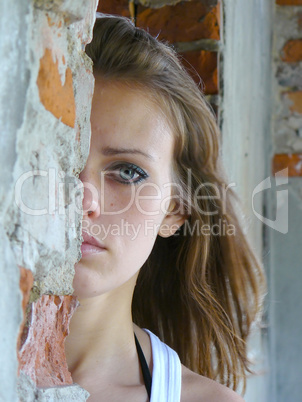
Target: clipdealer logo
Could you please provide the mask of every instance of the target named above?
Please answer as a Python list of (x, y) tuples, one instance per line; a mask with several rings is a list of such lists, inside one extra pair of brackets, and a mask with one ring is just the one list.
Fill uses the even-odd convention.
[(268, 177), (258, 184), (253, 191), (252, 196), (252, 206), (253, 212), (258, 219), (266, 225), (275, 230), (279, 232), (284, 234), (288, 233), (288, 189), (282, 189), (278, 190), (276, 189), (283, 185), (288, 184), (288, 167), (275, 173), (275, 185), (272, 191), (276, 190), (276, 215), (275, 219), (270, 219), (263, 216), (255, 210), (254, 203), (254, 197), (259, 193), (265, 190), (272, 188), (272, 184), (271, 177)]
[[(152, 187), (153, 191), (153, 195), (142, 195), (140, 191), (136, 190), (131, 185), (131, 196), (126, 205), (123, 209), (116, 211), (104, 211), (105, 197), (104, 191), (99, 194), (98, 190), (90, 183), (82, 183), (79, 179), (69, 181), (64, 172), (60, 172), (56, 175), (56, 169), (50, 168), (48, 171), (44, 170), (35, 170), (26, 172), (20, 176), (15, 185), (15, 201), (17, 205), (22, 212), (32, 216), (39, 216), (49, 214), (56, 214), (63, 215), (68, 214), (70, 223), (74, 222), (75, 214), (82, 215), (82, 196), (84, 189), (89, 192), (92, 199), (100, 200), (102, 214), (107, 215), (113, 215), (120, 214), (126, 211), (135, 203), (139, 211), (147, 216), (157, 215), (160, 211), (145, 211), (141, 205), (146, 199), (160, 199), (162, 189), (156, 187), (155, 184), (150, 183), (140, 187), (141, 191), (147, 185)], [(274, 230), (284, 234), (288, 233), (288, 190), (280, 187), (284, 185), (288, 184), (288, 168), (276, 172), (274, 178), (268, 177), (259, 183), (254, 189), (252, 193), (252, 209), (254, 214), (261, 222)], [(212, 183), (202, 183), (200, 188), (196, 189), (193, 200), (198, 208), (198, 200), (206, 198), (211, 200), (220, 199), (225, 211), (226, 201), (226, 194), (229, 188), (235, 186), (235, 183), (228, 184), (221, 191)], [(276, 193), (276, 214), (275, 219), (270, 219), (257, 212), (255, 208), (255, 199), (256, 195), (268, 189)], [(38, 179), (45, 181), (44, 188), (48, 194), (40, 198), (44, 208), (33, 208), (33, 206), (26, 205), (25, 201), (27, 197), (23, 201), (23, 185), (29, 184), (27, 193), (32, 195), (40, 189), (35, 184)], [(165, 213), (165, 204), (176, 196), (170, 196), (163, 199), (159, 208)], [(204, 188), (212, 191), (207, 195), (202, 195), (198, 192)], [(206, 215), (216, 215), (218, 211), (207, 212), (201, 210), (200, 212)], [(176, 183), (166, 183), (172, 188), (180, 185)], [(184, 194), (179, 198), (182, 202)], [(38, 195), (35, 199), (41, 201)], [(105, 179), (101, 174), (101, 181)], [(181, 202), (179, 207), (184, 207)], [(187, 178), (190, 180), (190, 173)], [(104, 188), (104, 183), (100, 186)], [(179, 192), (183, 189), (179, 187)], [(47, 205), (43, 204), (47, 201)]]

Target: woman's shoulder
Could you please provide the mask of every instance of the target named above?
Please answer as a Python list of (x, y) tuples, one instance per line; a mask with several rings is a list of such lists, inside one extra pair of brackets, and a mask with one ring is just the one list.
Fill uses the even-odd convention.
[(210, 379), (197, 374), (182, 365), (182, 384), (181, 401), (192, 402), (244, 402), (241, 396), (236, 393), (230, 389)]
[[(230, 389), (210, 379), (193, 372), (181, 364), (181, 402), (244, 402), (244, 400), (236, 393)], [(157, 337), (149, 331), (147, 332), (134, 325), (135, 331), (144, 353), (149, 367), (154, 376), (153, 366), (154, 362), (153, 358), (153, 354), (150, 337), (155, 338)]]

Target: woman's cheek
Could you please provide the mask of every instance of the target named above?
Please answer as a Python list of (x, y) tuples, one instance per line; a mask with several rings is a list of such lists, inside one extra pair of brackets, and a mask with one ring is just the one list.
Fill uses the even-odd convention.
[(160, 217), (165, 214), (165, 210), (163, 200), (170, 195), (170, 191), (166, 189), (163, 185), (160, 185), (156, 183), (152, 183), (148, 182), (149, 183), (142, 184), (137, 190), (135, 196), (135, 201), (136, 207), (140, 213), (149, 218), (156, 217)]
[(101, 212), (104, 215), (113, 215), (117, 216), (121, 214), (126, 212), (131, 209), (135, 201), (135, 189), (133, 185), (129, 185), (120, 183), (113, 180), (111, 180), (105, 184), (101, 199)]

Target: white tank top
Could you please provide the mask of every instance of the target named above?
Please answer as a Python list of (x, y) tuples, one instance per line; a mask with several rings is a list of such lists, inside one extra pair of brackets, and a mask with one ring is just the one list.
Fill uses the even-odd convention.
[(181, 388), (181, 363), (177, 353), (159, 339), (158, 337), (148, 330), (144, 329), (149, 335), (151, 341), (153, 364), (152, 379), (151, 398), (150, 402), (180, 402)]

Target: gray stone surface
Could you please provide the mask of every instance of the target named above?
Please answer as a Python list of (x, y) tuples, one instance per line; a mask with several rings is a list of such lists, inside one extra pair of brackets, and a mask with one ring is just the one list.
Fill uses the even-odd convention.
[(0, 264), (0, 358), (0, 402), (13, 402), (17, 401), (16, 387), (17, 383), (16, 375), (18, 366), (17, 357), (17, 339), (22, 318), (21, 303), (21, 295), (19, 289), (19, 270), (12, 252), (9, 240), (1, 223), (0, 224), (0, 251), (1, 255)]
[[(31, 270), (34, 274), (37, 293), (72, 294), (72, 280), (74, 272), (74, 263), (80, 258), (81, 208), (81, 190), (73, 195), (78, 183), (77, 176), (84, 166), (89, 150), (90, 124), (90, 106), (94, 81), (91, 71), (91, 62), (84, 53), (84, 46), (91, 38), (97, 0), (72, 0), (36, 1), (13, 0), (0, 2), (0, 57), (0, 139), (1, 151), (0, 206), (0, 245), (2, 258), (0, 264), (0, 402), (18, 402), (17, 387), (17, 338), (22, 317), (21, 298), (19, 287), (19, 265)], [(52, 48), (53, 63), (57, 62), (62, 85), (64, 85), (66, 69), (71, 67), (74, 84), (74, 92), (76, 107), (76, 118), (75, 127), (71, 128), (55, 118), (41, 103), (37, 81), (40, 63), (46, 48)], [(21, 377), (19, 384), (19, 397), (25, 401), (39, 400), (44, 401), (68, 400), (83, 401), (87, 399), (88, 394), (76, 385), (59, 389), (35, 390), (28, 378)], [(76, 201), (79, 207), (78, 212), (75, 207)]]
[(21, 372), (18, 383), (18, 391), (20, 399), (20, 402), (69, 402), (73, 401), (78, 402), (85, 402), (90, 395), (89, 393), (77, 384), (73, 384), (69, 386), (55, 387), (57, 388), (37, 389), (28, 376)]
[(37, 401), (42, 402), (69, 402), (73, 401), (78, 402), (85, 402), (90, 395), (89, 393), (78, 385), (74, 384), (70, 386), (56, 388), (40, 389), (38, 390)]
[(34, 5), (35, 7), (45, 11), (50, 11), (56, 13), (60, 13), (64, 16), (65, 20), (71, 23), (78, 21), (86, 17), (87, 11), (87, 1), (63, 0), (34, 0)]
[(22, 126), (25, 105), (25, 101), (30, 74), (26, 59), (27, 47), (27, 27), (26, 20), (29, 11), (29, 7), (28, 3), (21, 0), (16, 0), (12, 4), (5, 1), (0, 3), (0, 54), (1, 58), (0, 69), (1, 80), (0, 81), (0, 135), (1, 157), (1, 172), (0, 199), (0, 215), (5, 214), (10, 202), (9, 192), (13, 190), (13, 169), (17, 157), (16, 150), (16, 142), (17, 130)]
[[(270, 54), (271, 50), (272, 15), (273, 9), (271, 3), (264, 0), (224, 0), (224, 19), (223, 58), (221, 68), (223, 72), (223, 91), (221, 104), (222, 116), (222, 132), (223, 158), (227, 168), (230, 182), (236, 184), (233, 188), (240, 197), (245, 218), (244, 229), (250, 240), (253, 248), (261, 260), (264, 252), (263, 247), (263, 223), (253, 214), (253, 206), (259, 213), (263, 212), (265, 201), (264, 193), (260, 192), (253, 198), (253, 191), (269, 174), (269, 152), (271, 108), (271, 82), (272, 78)], [(243, 398), (247, 402), (274, 402), (267, 393), (267, 343), (264, 332), (258, 330), (253, 334), (249, 344), (249, 355), (257, 364), (254, 368), (263, 375), (249, 376), (247, 383), (247, 391)], [(239, 215), (240, 210), (236, 207)]]
[(302, 87), (302, 62), (298, 63), (292, 63), (278, 62), (278, 66), (276, 71), (276, 75), (278, 82), (280, 86), (284, 87), (285, 91), (287, 88), (285, 87), (294, 88), (301, 91)]
[(26, 20), (28, 15), (29, 3), (22, 0), (16, 0), (12, 2), (0, 2), (0, 56), (1, 60), (0, 67), (0, 137), (1, 159), (0, 194), (0, 251), (1, 255), (0, 268), (0, 392), (0, 402), (14, 402), (18, 400), (16, 390), (16, 375), (18, 366), (16, 345), (19, 328), (22, 319), (21, 302), (21, 295), (19, 289), (19, 271), (14, 254), (12, 250), (10, 240), (7, 235), (7, 229), (4, 225), (4, 219), (10, 219), (8, 210), (10, 206), (14, 186), (13, 177), (13, 171), (17, 156), (15, 144), (16, 144), (17, 131), (23, 123), (24, 108), (30, 74), (27, 65), (26, 57), (27, 45), (27, 27)]

